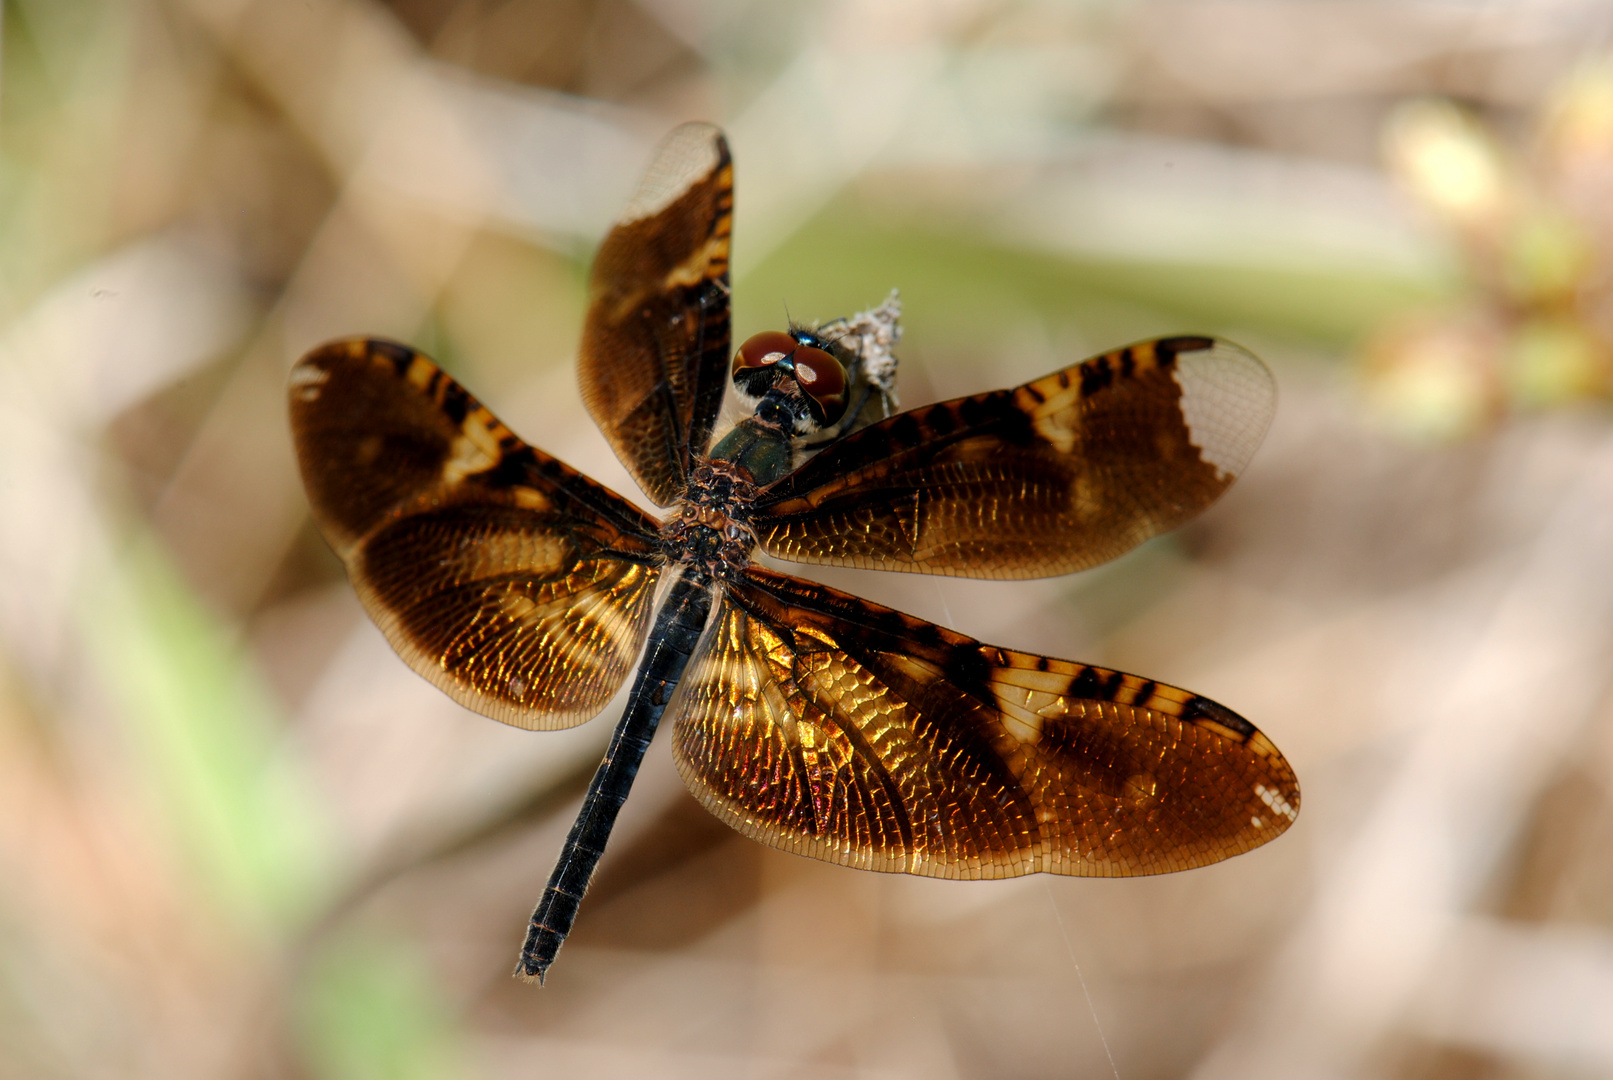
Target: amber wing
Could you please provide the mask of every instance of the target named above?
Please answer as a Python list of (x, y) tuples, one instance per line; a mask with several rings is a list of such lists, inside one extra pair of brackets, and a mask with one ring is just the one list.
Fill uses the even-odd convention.
[(1131, 345), (1010, 390), (946, 401), (880, 421), (831, 445), (764, 493), (752, 525), (768, 553), (799, 562), (1001, 579), (1058, 575), (1100, 564), (1192, 517), (1219, 497), (1242, 471), (1263, 438), (1275, 407), (1275, 383), (1259, 360), (1234, 344), (1210, 337), (1172, 337)]
[(733, 203), (731, 158), (722, 132), (710, 125), (697, 123), (680, 126), (664, 141), (641, 184), (596, 256), (590, 280), (590, 299), (579, 356), (579, 377), (585, 404), (615, 451), (644, 491), (660, 506), (671, 505), (682, 492), (692, 456), (704, 451), (723, 397), (730, 358), (729, 250)]
[(1297, 815), (1300, 797), (1295, 775), (1271, 741), (1240, 715), (1190, 692), (1114, 671), (997, 648), (834, 590), (754, 567), (745, 580), (728, 584), (714, 624), (685, 678), (675, 724), (674, 753), (685, 782), (706, 807), (741, 833), (771, 846), (858, 868), (956, 878), (1000, 878), (1041, 871), (1082, 876), (1128, 876), (1176, 871), (1215, 862), (1257, 847), (1284, 832)]
[(460, 703), (504, 723), (537, 730), (572, 726), (597, 714), (625, 678), (643, 639), (657, 575), (654, 520), (612, 492), (523, 442), (428, 359), (406, 346), (379, 340), (336, 341), (306, 355), (289, 379), (291, 419), (302, 474), (316, 520), (346, 566), (362, 603), (405, 662)]

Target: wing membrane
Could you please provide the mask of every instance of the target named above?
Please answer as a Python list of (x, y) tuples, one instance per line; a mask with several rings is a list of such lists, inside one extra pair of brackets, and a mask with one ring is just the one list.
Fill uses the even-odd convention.
[(705, 450), (726, 384), (730, 338), (728, 264), (732, 209), (732, 167), (726, 141), (717, 127), (688, 123), (675, 130), (662, 145), (634, 197), (598, 251), (591, 274), (590, 297), (579, 358), (579, 377), (585, 404), (617, 454), (646, 493), (659, 505), (668, 506), (682, 493), (692, 456)]
[(1129, 876), (1173, 871), (1212, 863), (1258, 846), (1281, 834), (1297, 815), (1300, 795), (1293, 772), (1269, 739), (1232, 711), (1185, 691), (1114, 671), (997, 648), (843, 593), (754, 567), (744, 580), (729, 583), (713, 626), (686, 676), (675, 722), (674, 753), (684, 781), (707, 808), (738, 831), (768, 845), (851, 867), (953, 878), (1000, 878), (1041, 871), (1082, 876)]
[(427, 358), (400, 344), (354, 338), (329, 344), (305, 356), (290, 376), (290, 408), (299, 461), (315, 518), (346, 566), (360, 599), (403, 660), (466, 707), (515, 726), (538, 729), (572, 726), (591, 717), (607, 702), (628, 672), (644, 636), (656, 575), (656, 521), (613, 493), (523, 442)]
[(1208, 337), (1177, 337), (1137, 343), (1010, 390), (947, 401), (886, 419), (838, 441), (764, 493), (752, 523), (764, 551), (799, 562), (1001, 579), (1059, 575), (1099, 564), (1185, 522), (1215, 500), (1243, 469), (1263, 438), (1275, 407), (1275, 385), (1261, 361), (1232, 343)]

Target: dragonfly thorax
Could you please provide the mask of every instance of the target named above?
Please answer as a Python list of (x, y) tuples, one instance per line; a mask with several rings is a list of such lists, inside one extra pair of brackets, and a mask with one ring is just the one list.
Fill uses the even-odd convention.
[(749, 525), (750, 511), (758, 489), (747, 471), (729, 460), (714, 459), (701, 462), (691, 471), (688, 486), (675, 514), (661, 529), (662, 549), (669, 561), (696, 567), (712, 578), (724, 579), (738, 573), (749, 561), (757, 541)]

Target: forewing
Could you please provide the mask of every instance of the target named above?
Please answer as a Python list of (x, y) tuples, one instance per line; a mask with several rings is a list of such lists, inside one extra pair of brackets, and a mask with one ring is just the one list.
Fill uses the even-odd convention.
[(362, 603), (401, 657), (415, 670), (469, 709), (516, 726), (535, 729), (570, 727), (596, 714), (624, 679), (643, 639), (655, 583), (655, 521), (613, 493), (523, 442), (427, 358), (404, 346), (379, 340), (354, 339), (330, 343), (303, 357), (290, 376), (290, 411), (299, 462), (315, 519), (344, 562)]
[(1144, 342), (1105, 354), (1014, 389), (948, 401), (886, 419), (838, 441), (764, 492), (752, 525), (768, 553), (799, 562), (1001, 579), (1056, 575), (1094, 566), (1184, 522), (1213, 502), (1239, 476), (1261, 441), (1275, 409), (1275, 384), (1261, 361), (1234, 344), (1210, 337), (1173, 337)]
[(858, 868), (956, 878), (1002, 878), (1040, 871), (1081, 876), (1128, 876), (1174, 871), (1212, 863), (1259, 846), (1285, 831), (1298, 813), (1300, 794), (1293, 772), (1269, 739), (1231, 710), (1183, 690), (1105, 669), (996, 648), (834, 590), (753, 567), (744, 580), (728, 584), (719, 612), (683, 683), (673, 747), (684, 782), (708, 809), (740, 832), (770, 846)]
[(721, 130), (696, 122), (678, 127), (663, 143), (639, 187), (596, 255), (590, 281), (590, 301), (578, 360), (582, 396), (592, 416), (639, 485), (659, 506), (671, 505), (682, 492), (692, 456), (705, 450), (726, 384), (730, 352), (729, 251), (732, 216), (732, 164)]

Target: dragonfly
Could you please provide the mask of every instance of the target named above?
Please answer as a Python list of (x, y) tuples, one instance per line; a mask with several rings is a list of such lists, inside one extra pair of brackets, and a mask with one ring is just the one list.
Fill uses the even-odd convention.
[[(791, 562), (994, 579), (1053, 577), (1096, 566), (1184, 522), (1215, 501), (1248, 465), (1275, 411), (1275, 381), (1259, 359), (1228, 341), (1205, 335), (1164, 337), (1119, 348), (1017, 386), (883, 416), (867, 359), (840, 334), (798, 325), (753, 336), (731, 353), (729, 264), (734, 163), (721, 130), (699, 122), (678, 127), (664, 142), (593, 262), (578, 365), (584, 404), (640, 489), (665, 513), (656, 516), (519, 438), (424, 354), (378, 337), (335, 340), (302, 357), (288, 379), (291, 428), (313, 516), (344, 565), (362, 604), (404, 662), (466, 708), (522, 729), (566, 729), (596, 716), (633, 671), (632, 691), (527, 929), (515, 975), (541, 984), (570, 930), (619, 811), (660, 721), (670, 709), (675, 766), (696, 800), (741, 834), (775, 848), (855, 869), (987, 880), (1039, 872), (1115, 878), (1187, 870), (1249, 851), (1286, 831), (1301, 805), (1296, 775), (1271, 740), (1241, 715), (1203, 696), (1149, 678), (1003, 647), (757, 563), (756, 551)], [(728, 392), (749, 411), (724, 434), (714, 430)]]

